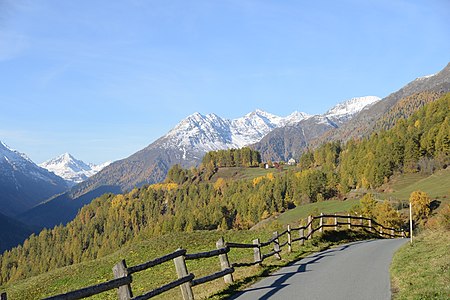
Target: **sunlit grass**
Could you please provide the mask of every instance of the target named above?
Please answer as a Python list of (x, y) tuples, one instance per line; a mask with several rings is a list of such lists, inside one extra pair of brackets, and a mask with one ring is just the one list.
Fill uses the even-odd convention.
[(394, 294), (394, 299), (450, 299), (450, 254), (449, 250), (450, 244), (450, 231), (441, 230), (439, 231), (425, 231), (418, 237), (414, 241), (412, 245), (409, 243), (401, 247), (394, 256), (391, 267), (392, 283)]

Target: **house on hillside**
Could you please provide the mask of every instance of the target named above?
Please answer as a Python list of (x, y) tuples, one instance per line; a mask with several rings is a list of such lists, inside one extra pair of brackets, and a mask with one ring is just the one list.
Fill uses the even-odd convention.
[(296, 160), (292, 158), (291, 157), (288, 161), (288, 165), (291, 166), (296, 165)]

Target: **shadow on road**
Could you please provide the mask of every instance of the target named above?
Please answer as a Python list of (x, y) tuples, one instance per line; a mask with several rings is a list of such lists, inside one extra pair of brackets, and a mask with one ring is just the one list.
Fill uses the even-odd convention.
[(306, 270), (308, 265), (317, 263), (325, 257), (335, 256), (333, 253), (342, 251), (347, 249), (353, 246), (363, 243), (368, 243), (373, 242), (370, 240), (368, 241), (360, 241), (349, 244), (335, 248), (323, 251), (296, 261), (288, 265), (286, 268), (294, 268), (293, 272), (276, 273), (271, 274), (267, 277), (276, 277), (281, 276), (275, 280), (271, 285), (254, 288), (250, 288), (243, 291), (235, 292), (237, 293), (228, 299), (235, 299), (242, 295), (253, 291), (260, 290), (268, 289), (268, 291), (262, 296), (257, 299), (266, 300), (273, 296), (279, 291), (284, 288), (288, 286), (285, 282), (291, 277), (298, 273), (305, 272), (310, 272)]

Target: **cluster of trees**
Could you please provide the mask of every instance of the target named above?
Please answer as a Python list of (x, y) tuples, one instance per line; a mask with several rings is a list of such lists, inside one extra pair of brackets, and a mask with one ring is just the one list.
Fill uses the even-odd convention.
[(370, 218), (375, 219), (379, 223), (387, 227), (395, 228), (399, 228), (405, 224), (405, 217), (397, 210), (392, 206), (391, 202), (387, 200), (383, 201), (377, 201), (371, 193), (368, 193), (361, 198), (360, 203), (351, 209), (352, 214), (359, 215)]
[(257, 167), (261, 162), (261, 156), (259, 152), (251, 149), (249, 147), (246, 147), (239, 149), (221, 150), (208, 152), (203, 158), (202, 162), (204, 166), (212, 165), (215, 167)]
[(438, 100), (427, 105), (407, 119), (400, 119), (393, 128), (375, 133), (369, 138), (358, 140), (351, 140), (343, 145), (338, 142), (327, 143), (314, 150), (306, 151), (300, 159), (299, 165), (303, 169), (318, 169), (324, 172), (330, 181), (326, 184), (338, 194), (345, 193), (354, 188), (373, 188), (378, 187), (388, 180), (395, 172), (424, 172), (431, 173), (435, 170), (446, 167), (450, 162), (450, 93)]

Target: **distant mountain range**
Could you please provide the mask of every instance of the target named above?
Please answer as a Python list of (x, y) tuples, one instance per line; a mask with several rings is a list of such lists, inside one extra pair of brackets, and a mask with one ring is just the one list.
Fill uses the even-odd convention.
[(107, 162), (100, 165), (96, 165), (91, 163), (86, 163), (73, 157), (70, 153), (65, 153), (57, 157), (49, 160), (39, 165), (41, 167), (59, 176), (65, 180), (70, 187), (82, 182), (100, 171), (112, 162)]
[[(237, 148), (248, 145), (260, 151), (264, 160), (286, 160), (299, 157), (306, 147), (312, 147), (321, 141), (342, 140), (369, 135), (375, 126), (385, 126), (403, 115), (416, 110), (425, 102), (431, 101), (440, 94), (450, 90), (450, 69), (448, 65), (444, 70), (432, 76), (415, 80), (398, 91), (381, 100), (373, 96), (350, 99), (337, 105), (322, 115), (309, 115), (305, 113), (296, 112), (286, 117), (279, 117), (263, 111), (257, 110), (235, 120), (224, 119), (214, 114), (203, 115), (199, 113), (194, 113), (183, 120), (165, 135), (141, 150), (126, 158), (112, 163), (96, 174), (71, 188), (68, 192), (52, 198), (20, 215), (20, 220), (31, 225), (51, 227), (57, 224), (70, 221), (75, 215), (80, 207), (89, 202), (94, 198), (106, 192), (120, 193), (142, 185), (163, 181), (170, 167), (177, 163), (186, 168), (199, 164), (206, 151), (231, 148)], [(406, 101), (415, 105), (402, 105)], [(386, 123), (380, 124), (384, 120), (391, 120)], [(394, 109), (402, 113), (394, 114)], [(427, 97), (425, 101), (420, 97)]]
[(282, 161), (287, 161), (291, 158), (298, 159), (304, 149), (309, 146), (309, 143), (331, 129), (338, 128), (350, 120), (361, 111), (370, 109), (370, 107), (381, 100), (379, 97), (371, 96), (365, 97), (353, 98), (337, 105), (322, 115), (311, 116), (295, 123), (290, 124), (275, 129), (258, 142), (250, 146), (261, 153), (263, 160)]
[[(71, 220), (82, 205), (106, 192), (124, 192), (135, 187), (162, 181), (165, 177), (170, 167), (177, 164), (187, 167), (198, 165), (206, 152), (221, 149), (238, 148), (255, 143), (274, 130), (281, 128), (289, 128), (301, 122), (311, 123), (311, 128), (315, 126), (327, 129), (333, 128), (346, 121), (359, 111), (365, 107), (379, 101), (379, 97), (363, 97), (349, 100), (334, 107), (325, 115), (313, 116), (300, 112), (295, 112), (286, 117), (281, 117), (259, 110), (250, 113), (240, 118), (232, 120), (225, 119), (213, 114), (203, 115), (199, 113), (194, 113), (183, 120), (165, 135), (148, 146), (127, 158), (112, 163), (96, 174), (75, 186), (71, 190), (48, 201), (28, 211), (20, 216), (20, 220), (32, 225), (50, 227), (61, 222), (65, 223)], [(310, 132), (315, 132), (313, 128)]]

